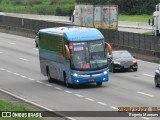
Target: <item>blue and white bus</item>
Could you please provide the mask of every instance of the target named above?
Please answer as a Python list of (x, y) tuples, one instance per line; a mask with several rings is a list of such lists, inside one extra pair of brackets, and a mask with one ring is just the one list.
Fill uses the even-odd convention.
[(101, 33), (100, 31), (95, 28), (88, 28), (82, 27), (71, 26), (67, 27), (61, 27), (51, 28), (41, 29), (39, 32), (39, 52), (40, 64), (41, 72), (43, 75), (48, 77), (49, 82), (51, 82), (56, 79), (57, 80), (64, 81), (66, 86), (68, 87), (71, 85), (81, 84), (92, 83), (96, 83), (99, 87), (104, 82), (109, 80), (108, 71), (107, 53), (109, 52), (111, 54), (112, 50), (111, 46), (107, 43), (105, 41), (104, 37)]

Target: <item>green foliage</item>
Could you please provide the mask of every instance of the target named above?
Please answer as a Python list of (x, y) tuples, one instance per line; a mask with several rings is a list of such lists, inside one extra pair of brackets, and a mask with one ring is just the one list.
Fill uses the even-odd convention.
[(159, 3), (160, 1), (160, 0), (146, 0), (148, 1), (144, 0), (110, 0), (111, 2), (111, 4), (117, 4), (119, 7), (119, 12), (122, 13), (131, 15), (138, 14), (152, 14), (155, 10), (155, 5)]
[(62, 15), (63, 14), (61, 8), (59, 7), (57, 7), (55, 13), (55, 15)]
[(42, 4), (42, 0), (28, 0), (28, 4), (32, 6), (35, 5), (37, 5)]
[(144, 22), (148, 23), (148, 19), (153, 17), (150, 15), (127, 15), (119, 14), (118, 17), (119, 22), (120, 21), (124, 21), (137, 22)]
[(104, 5), (109, 3), (109, 0), (74, 0), (77, 2), (75, 3), (82, 4), (87, 4), (100, 5)]
[[(25, 107), (21, 105), (17, 105), (4, 101), (0, 100), (0, 111), (32, 111), (30, 109)], [(45, 120), (42, 118), (23, 118), (23, 119), (19, 117), (20, 118), (16, 117), (14, 118), (0, 118), (0, 120)]]
[(24, 1), (20, 0), (14, 0), (13, 3), (15, 5), (23, 5), (24, 3)]
[(153, 36), (153, 31), (149, 32), (143, 33), (146, 35)]
[(38, 7), (40, 8), (36, 8), (38, 9), (36, 10), (38, 14), (43, 15), (50, 15), (54, 14), (54, 12), (55, 10), (50, 8), (42, 7)]
[(0, 0), (0, 10), (6, 12), (13, 12), (37, 14), (50, 14), (54, 15), (54, 14), (59, 16), (60, 15), (70, 15), (73, 13), (75, 2), (78, 4), (86, 4), (103, 5), (118, 5), (119, 13), (122, 14), (132, 15), (141, 14), (149, 14), (151, 15), (155, 10), (155, 5), (159, 3), (160, 3), (160, 0)]
[(58, 4), (58, 1), (56, 0), (50, 0), (49, 6), (50, 5)]
[[(67, 16), (72, 14), (74, 9), (74, 4), (75, 0), (67, 0), (69, 1), (65, 0), (0, 0), (1, 1), (3, 2), (0, 5), (0, 11), (5, 12), (9, 12), (22, 13), (33, 14), (54, 15), (56, 14), (57, 16), (64, 15), (62, 16)], [(16, 1), (21, 2), (20, 4), (17, 3), (15, 4)], [(60, 11), (60, 13), (58, 12), (56, 11)], [(21, 4), (22, 3), (24, 4)]]
[(73, 14), (74, 6), (67, 6), (63, 7), (59, 6), (56, 8), (55, 15), (60, 16), (69, 16)]

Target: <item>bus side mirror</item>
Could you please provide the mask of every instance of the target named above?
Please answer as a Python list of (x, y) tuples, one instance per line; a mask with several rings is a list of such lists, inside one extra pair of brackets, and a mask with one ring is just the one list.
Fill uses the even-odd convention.
[(106, 42), (105, 42), (109, 55), (112, 55), (112, 48), (110, 44)]
[(66, 56), (69, 61), (70, 57), (70, 53), (69, 49), (67, 45), (65, 45), (66, 55)]
[(107, 58), (110, 59), (111, 59), (112, 56), (108, 54), (107, 53)]

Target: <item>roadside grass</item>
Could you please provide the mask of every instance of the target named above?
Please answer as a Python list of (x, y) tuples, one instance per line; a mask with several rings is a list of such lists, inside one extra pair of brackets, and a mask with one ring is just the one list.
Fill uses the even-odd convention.
[[(28, 111), (32, 111), (30, 109), (25, 107), (21, 105), (17, 105), (1, 100), (0, 101), (0, 110), (1, 112), (6, 111), (25, 111), (23, 112)], [(19, 117), (11, 118), (9, 117), (5, 118), (1, 117), (0, 120), (45, 120), (42, 118), (32, 118), (34, 117), (28, 118), (17, 118)]]
[(153, 36), (153, 32), (152, 31), (150, 32), (146, 32), (143, 34)]
[[(36, 0), (37, 1), (41, 1), (41, 3), (39, 4), (30, 4), (29, 1), (35, 2), (34, 1), (34, 0), (14, 0), (19, 2), (20, 2), (19, 4), (15, 2), (13, 2), (13, 0), (1, 0), (2, 2), (0, 4), (0, 12), (6, 12), (19, 13), (32, 14), (36, 14), (51, 15), (55, 15), (57, 12), (58, 10), (60, 17), (62, 14), (62, 16), (66, 14), (66, 15), (70, 15), (73, 14), (74, 6), (74, 0), (68, 0), (70, 1), (62, 0)], [(53, 4), (51, 4), (51, 1), (53, 1)]]
[(120, 14), (118, 15), (118, 19), (119, 21), (123, 21), (136, 22), (144, 22), (148, 23), (148, 19), (152, 19), (152, 15), (124, 15)]

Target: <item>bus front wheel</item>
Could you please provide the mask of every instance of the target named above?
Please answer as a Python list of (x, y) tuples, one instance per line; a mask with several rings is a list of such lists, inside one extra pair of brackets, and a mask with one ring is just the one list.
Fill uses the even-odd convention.
[(101, 86), (102, 84), (102, 82), (97, 82), (97, 86)]
[(71, 83), (70, 85), (66, 79), (66, 73), (65, 72), (63, 73), (64, 77), (64, 82), (66, 87), (69, 88), (71, 87)]

